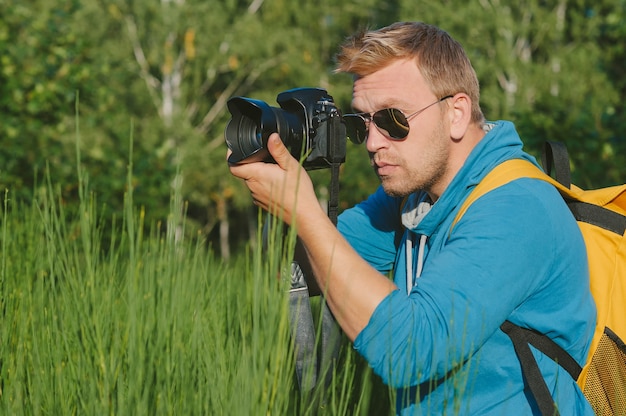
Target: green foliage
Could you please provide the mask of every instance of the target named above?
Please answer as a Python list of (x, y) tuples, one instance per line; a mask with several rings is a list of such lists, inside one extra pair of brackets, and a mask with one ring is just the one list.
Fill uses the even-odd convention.
[[(286, 288), (289, 279), (278, 279), (288, 268), (293, 236), (285, 242), (274, 236), (265, 252), (248, 253), (227, 264), (208, 252), (203, 239), (179, 239), (175, 233), (161, 233), (157, 227), (145, 223), (146, 213), (134, 205), (132, 187), (125, 197), (126, 203), (119, 226), (109, 227), (97, 208), (96, 195), (80, 180), (80, 205), (67, 211), (59, 200), (60, 190), (49, 182), (29, 205), (15, 201), (7, 191), (3, 197), (0, 224), (0, 312), (3, 324), (0, 328), (0, 414), (175, 414), (196, 415), (219, 414), (319, 414), (321, 394), (327, 398), (323, 413), (332, 415), (375, 414), (390, 410), (386, 389), (371, 392), (377, 382), (351, 348), (343, 350), (341, 364), (328, 391), (317, 390), (310, 396), (301, 395), (294, 383), (294, 358), (289, 335)], [(173, 205), (169, 220), (177, 225), (181, 207)], [(112, 231), (106, 246), (102, 246), (104, 229)], [(282, 235), (279, 228), (272, 235)]]
[(540, 2), (533, 0), (510, 3), (494, 0), (468, 3), (456, 0), (424, 3), (418, 8), (402, 10), (406, 19), (415, 18), (436, 24), (448, 31), (464, 45), (476, 69), (481, 85), (481, 103), (488, 119), (509, 119), (515, 122), (529, 151), (536, 155), (541, 155), (541, 146), (545, 140), (563, 141), (567, 144), (573, 161), (573, 180), (583, 187), (603, 186), (626, 181), (620, 169), (626, 162), (625, 143), (623, 131), (624, 109), (619, 97), (624, 94), (624, 84), (618, 74), (623, 71), (624, 43), (615, 41), (623, 38), (625, 30), (617, 28), (626, 11), (626, 4), (623, 0), (587, 1), (562, 1)]
[[(76, 113), (80, 121), (82, 165), (108, 216), (123, 212), (130, 135), (133, 147), (135, 202), (146, 209), (147, 221), (166, 223), (171, 192), (179, 192), (187, 204), (187, 231), (192, 236), (198, 229), (212, 240), (217, 238), (217, 225), (231, 219), (231, 243), (249, 238), (248, 221), (254, 221), (248, 193), (242, 183), (229, 175), (225, 161), (224, 128), (229, 118), (225, 103), (234, 94), (263, 99), (274, 107), (277, 93), (298, 86), (319, 86), (327, 89), (344, 111), (350, 107), (351, 81), (347, 75), (333, 75), (333, 57), (342, 38), (363, 27), (379, 27), (397, 20), (422, 20), (439, 25), (462, 42), (474, 63), (482, 86), (482, 104), (488, 119), (512, 119), (517, 125), (530, 152), (538, 155), (545, 139), (565, 141), (571, 151), (574, 180), (584, 188), (625, 181), (621, 168), (626, 163), (624, 103), (620, 99), (626, 92), (624, 30), (625, 0), (524, 1), (511, 4), (500, 0), (464, 1), (348, 0), (338, 5), (328, 0), (203, 1), (79, 0), (64, 3), (30, 0), (28, 5), (0, 2), (0, 109), (1, 114), (0, 185), (10, 189), (14, 198), (27, 200), (48, 166), (67, 204), (77, 204), (78, 182), (73, 169)], [(348, 145), (348, 161), (342, 172), (342, 207), (352, 206), (370, 192), (378, 183), (368, 166), (364, 149)], [(318, 191), (323, 194), (329, 180), (323, 172), (313, 175)]]
[[(250, 249), (229, 264), (211, 253), (218, 223), (232, 219), (230, 243), (253, 248), (245, 243), (257, 218), (246, 189), (227, 172), (223, 131), (229, 116), (225, 104), (232, 95), (243, 95), (261, 99), (274, 106), (277, 93), (300, 85), (325, 87), (344, 111), (350, 107), (351, 77), (332, 74), (334, 53), (340, 40), (362, 27), (380, 27), (397, 20), (423, 20), (448, 30), (468, 51), (482, 85), (482, 104), (488, 119), (513, 119), (530, 151), (538, 156), (543, 140), (563, 140), (570, 149), (574, 181), (585, 188), (623, 182), (626, 162), (625, 113), (626, 0), (523, 1), (514, 3), (497, 0), (465, 1), (347, 0), (339, 5), (328, 0), (205, 1), (88, 0), (11, 2), (0, 0), (0, 139), (0, 189), (6, 190), (0, 227), (0, 301), (3, 324), (0, 330), (0, 412), (7, 414), (317, 414), (321, 392), (302, 398), (294, 385), (285, 309), (284, 281), (267, 277), (282, 275), (292, 247), (277, 243), (268, 253)], [(380, 414), (388, 411), (393, 398), (349, 347), (326, 406), (326, 414)], [(348, 145), (348, 157), (341, 173), (341, 209), (346, 208), (366, 197), (378, 185), (363, 147)], [(312, 172), (319, 195), (325, 196), (329, 172)], [(47, 171), (51, 182), (41, 181)]]
[(64, 18), (75, 10), (75, 4), (69, 2), (60, 7), (43, 2), (33, 7), (22, 3), (9, 6), (3, 3), (0, 9), (0, 48), (3, 52), (0, 61), (0, 111), (2, 118), (0, 125), (0, 135), (3, 139), (3, 145), (0, 151), (0, 182), (5, 188), (9, 183), (17, 196), (25, 196), (31, 191), (35, 173), (43, 171), (47, 160), (63, 169), (62, 163), (71, 152), (64, 146), (63, 135), (67, 130), (63, 117), (73, 104), (75, 85), (85, 79), (89, 66), (84, 64), (81, 40), (72, 29), (64, 25)]

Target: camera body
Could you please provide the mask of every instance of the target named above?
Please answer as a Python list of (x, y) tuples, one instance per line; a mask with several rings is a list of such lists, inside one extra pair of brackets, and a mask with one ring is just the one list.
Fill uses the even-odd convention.
[(232, 152), (228, 159), (229, 163), (244, 163), (257, 161), (274, 162), (266, 147), (269, 136), (275, 132), (279, 133), (281, 139), (294, 157), (302, 161), (303, 167), (308, 170), (326, 168), (345, 162), (346, 150), (346, 131), (341, 115), (332, 98), (323, 88), (297, 88), (278, 93), (277, 100), (280, 108), (270, 106), (263, 101), (244, 97), (232, 97), (227, 104), (232, 117), (225, 130), (225, 137), (227, 145)]

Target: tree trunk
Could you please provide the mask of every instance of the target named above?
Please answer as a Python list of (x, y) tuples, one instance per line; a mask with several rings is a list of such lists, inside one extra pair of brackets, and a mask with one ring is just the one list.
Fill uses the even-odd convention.
[(230, 258), (229, 231), (230, 226), (228, 217), (227, 212), (227, 200), (224, 196), (220, 196), (217, 202), (217, 212), (219, 223), (220, 250), (222, 258), (226, 259)]

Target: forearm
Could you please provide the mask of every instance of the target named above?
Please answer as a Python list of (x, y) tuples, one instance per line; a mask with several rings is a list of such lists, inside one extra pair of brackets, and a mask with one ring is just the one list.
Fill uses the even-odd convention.
[(251, 193), (255, 203), (296, 228), (309, 258), (313, 272), (320, 288), (325, 294), (330, 307), (344, 332), (353, 340), (366, 325), (377, 306), (396, 287), (393, 283), (373, 268), (355, 252), (319, 206), (310, 179), (304, 170), (290, 154), (277, 134), (272, 134), (268, 141), (268, 148), (277, 164), (259, 162), (255, 163), (230, 165), (231, 174), (244, 180)]
[(313, 213), (309, 212), (296, 224), (299, 236), (306, 250), (315, 278), (338, 322), (349, 338), (353, 340), (366, 325), (377, 306), (396, 286), (387, 278), (374, 269), (355, 252), (320, 208)]

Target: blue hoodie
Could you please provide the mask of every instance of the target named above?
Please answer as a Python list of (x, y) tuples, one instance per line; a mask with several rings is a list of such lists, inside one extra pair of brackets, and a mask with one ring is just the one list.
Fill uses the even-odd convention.
[[(397, 389), (397, 413), (404, 415), (524, 415), (539, 414), (535, 404), (526, 398), (520, 366), (510, 339), (498, 328), (505, 320), (547, 334), (581, 363), (585, 361), (595, 326), (595, 305), (589, 290), (588, 268), (584, 243), (578, 227), (559, 194), (552, 186), (539, 180), (519, 179), (490, 192), (474, 202), (451, 233), (450, 226), (461, 204), (475, 186), (493, 167), (505, 160), (519, 158), (537, 162), (522, 150), (522, 143), (511, 122), (488, 123), (490, 130), (472, 152), (461, 169), (435, 204), (429, 204), (425, 193), (412, 194), (406, 202), (385, 194), (381, 187), (365, 201), (346, 211), (339, 217), (338, 228), (360, 255), (381, 273), (391, 273), (398, 288), (379, 304), (367, 325), (355, 339), (354, 346), (386, 384)], [(562, 415), (594, 415), (591, 408), (573, 379), (552, 360), (533, 349), (542, 373)]]

